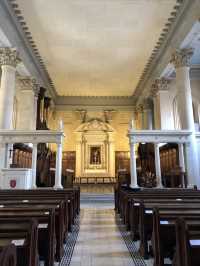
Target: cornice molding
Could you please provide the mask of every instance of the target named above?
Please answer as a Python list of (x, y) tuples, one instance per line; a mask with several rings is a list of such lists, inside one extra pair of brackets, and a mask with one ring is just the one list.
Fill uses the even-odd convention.
[(85, 108), (90, 109), (110, 110), (122, 108), (123, 109), (129, 109), (133, 110), (135, 103), (135, 98), (132, 96), (123, 96), (125, 97), (118, 96), (112, 96), (114, 97), (104, 96), (100, 97), (84, 96), (79, 97), (73, 96), (58, 96), (55, 101), (56, 107), (56, 109), (61, 110), (76, 109), (74, 110), (81, 109), (85, 110)]
[(55, 99), (57, 95), (54, 85), (50, 77), (42, 59), (40, 55), (36, 45), (32, 37), (28, 27), (20, 10), (16, 0), (2, 0), (0, 3), (0, 16), (3, 20), (1, 24), (1, 18), (0, 20), (1, 26), (9, 39), (10, 39), (12, 44), (19, 49), (20, 55), (22, 61), (26, 60), (25, 64), (28, 68), (31, 74), (31, 75), (35, 76), (41, 80), (46, 88), (48, 89), (50, 93), (52, 98)]
[(158, 41), (154, 48), (150, 57), (142, 74), (135, 91), (133, 95), (134, 95), (138, 102), (139, 102), (143, 99), (140, 99), (142, 94), (144, 94), (144, 91), (147, 84), (150, 79), (154, 77), (155, 78), (154, 74), (157, 70), (158, 65), (159, 63), (159, 66), (163, 56), (168, 48), (171, 47), (170, 43), (176, 33), (178, 27), (183, 24), (184, 23), (182, 23), (185, 17), (185, 15), (189, 8), (195, 1), (196, 0), (177, 0), (176, 4), (173, 9), (173, 12), (171, 12), (171, 16), (168, 20), (168, 21), (165, 25)]

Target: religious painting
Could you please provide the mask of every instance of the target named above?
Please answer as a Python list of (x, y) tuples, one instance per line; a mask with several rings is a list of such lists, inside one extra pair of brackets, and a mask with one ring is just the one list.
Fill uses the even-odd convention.
[(91, 146), (90, 149), (90, 164), (94, 164), (97, 165), (101, 164), (101, 147), (99, 146)]

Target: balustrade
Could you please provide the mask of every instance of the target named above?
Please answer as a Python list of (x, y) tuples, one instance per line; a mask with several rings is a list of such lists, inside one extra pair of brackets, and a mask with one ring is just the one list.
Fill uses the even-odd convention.
[[(167, 163), (165, 167), (170, 168), (170, 166), (173, 167), (176, 155), (173, 150), (169, 151), (168, 155), (163, 153), (160, 157), (160, 148), (161, 144), (166, 143), (178, 143), (178, 162), (181, 172), (187, 172), (187, 181), (185, 185), (198, 185), (196, 184), (192, 184), (193, 180), (190, 172), (191, 166), (186, 168), (186, 161), (188, 149), (187, 148), (190, 144), (192, 132), (188, 130), (182, 130), (178, 131), (174, 130), (139, 130), (129, 129), (128, 134), (130, 145), (130, 152), (131, 154), (130, 159), (131, 181), (130, 187), (134, 188), (138, 188), (137, 177), (136, 161), (135, 146), (138, 143), (154, 143), (155, 159), (155, 168), (157, 183), (157, 187), (163, 187), (162, 181), (161, 168), (161, 160), (167, 157), (169, 161)], [(199, 142), (197, 141), (200, 145), (200, 135), (195, 136)], [(199, 166), (194, 164), (192, 167), (197, 167)], [(181, 181), (185, 184), (185, 179)]]
[[(57, 146), (56, 162), (55, 177), (55, 183), (54, 188), (62, 188), (61, 180), (62, 170), (62, 146), (64, 135), (62, 128), (60, 131), (34, 130), (24, 131), (26, 130), (0, 130), (0, 142), (2, 146), (5, 146), (5, 155), (4, 153), (5, 158), (7, 158), (8, 157), (10, 144), (19, 143), (32, 143), (33, 147), (32, 152), (32, 161), (31, 165), (32, 173), (32, 188), (36, 188), (36, 181), (37, 159), (37, 147), (39, 143), (55, 143)], [(22, 165), (22, 169), (27, 163), (26, 158), (25, 158), (24, 162), (19, 162), (20, 165)], [(7, 160), (8, 159), (5, 159), (5, 164), (3, 168), (1, 170), (9, 167), (9, 163), (8, 165)], [(22, 153), (19, 157), (23, 158), (23, 154)], [(17, 160), (17, 156), (14, 158)], [(19, 152), (23, 153), (23, 151)]]

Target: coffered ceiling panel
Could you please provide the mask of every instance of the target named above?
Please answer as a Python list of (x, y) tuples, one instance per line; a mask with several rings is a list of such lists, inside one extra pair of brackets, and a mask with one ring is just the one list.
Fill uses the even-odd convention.
[(132, 95), (135, 89), (147, 61), (171, 12), (176, 2), (175, 0), (56, 0), (16, 0), (28, 26), (54, 84), (59, 95), (72, 96), (127, 96)]

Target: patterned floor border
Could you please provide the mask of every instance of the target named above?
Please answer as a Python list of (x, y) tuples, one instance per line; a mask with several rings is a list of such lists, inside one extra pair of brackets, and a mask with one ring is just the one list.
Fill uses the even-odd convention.
[(147, 266), (146, 262), (145, 261), (140, 255), (138, 252), (138, 248), (136, 244), (131, 238), (130, 234), (131, 233), (127, 231), (124, 224), (122, 222), (119, 216), (120, 215), (116, 215), (116, 223), (118, 227), (122, 237), (127, 247), (135, 265), (136, 266)]
[(80, 224), (80, 216), (77, 216), (75, 220), (75, 223), (72, 228), (72, 232), (69, 233), (68, 236), (66, 243), (64, 247), (64, 255), (61, 262), (60, 262), (59, 266), (69, 266), (71, 261), (75, 245), (79, 234)]

